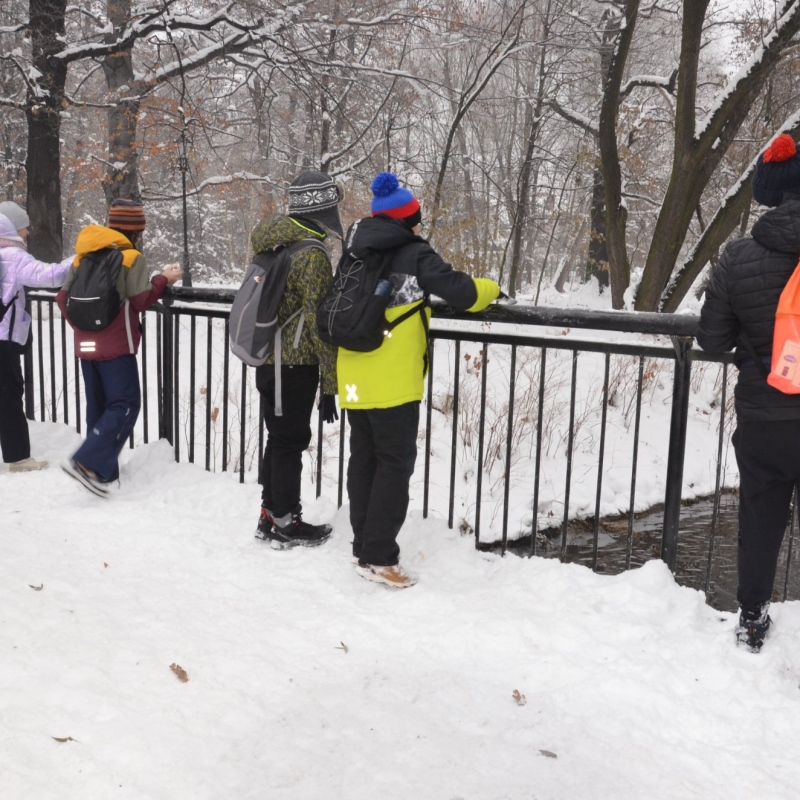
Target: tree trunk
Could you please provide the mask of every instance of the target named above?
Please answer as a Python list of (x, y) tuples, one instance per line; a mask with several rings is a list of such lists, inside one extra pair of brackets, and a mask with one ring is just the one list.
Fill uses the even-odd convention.
[(29, 251), (39, 259), (50, 262), (60, 260), (63, 255), (60, 168), (60, 119), (67, 73), (66, 63), (50, 57), (62, 50), (65, 30), (66, 0), (30, 0), (30, 24), (33, 65), (40, 74), (37, 81), (29, 91), (26, 112), (28, 127), (28, 147), (26, 160), (27, 182), (27, 211), (31, 220)]
[[(696, 124), (696, 91), (702, 27), (709, 0), (685, 0), (675, 119), (675, 145), (671, 180), (658, 217), (635, 303), (636, 310), (657, 311), (667, 289), (689, 229), (693, 211), (698, 205), (709, 180), (725, 155), (744, 121), (752, 105), (784, 51), (800, 28), (800, 3), (795, 0), (785, 3), (779, 29), (766, 39), (758, 58), (744, 75), (724, 93), (699, 131)], [(736, 209), (729, 206), (727, 210), (723, 207), (719, 224), (710, 226), (708, 245), (731, 220), (725, 215)]]
[[(585, 278), (596, 277), (601, 291), (610, 285), (609, 258), (606, 236), (606, 219), (605, 184), (601, 160), (599, 156), (593, 172), (593, 181), (590, 217), (591, 224), (587, 250), (587, 260), (585, 266)], [(603, 29), (600, 50), (599, 76), (600, 84), (604, 86), (609, 76), (617, 40), (620, 34), (621, 17), (609, 13), (605, 18), (605, 25)]]
[[(105, 56), (102, 63), (107, 85), (113, 104), (108, 113), (108, 165), (103, 187), (108, 205), (115, 199), (122, 198), (141, 201), (138, 176), (138, 151), (136, 145), (136, 137), (140, 102), (132, 62), (132, 45)], [(131, 0), (107, 0), (107, 12), (112, 29), (106, 36), (106, 41), (112, 42), (119, 38), (120, 33), (130, 20)]]
[(605, 80), (600, 118), (598, 141), (605, 188), (606, 230), (613, 309), (621, 309), (624, 305), (624, 295), (630, 283), (630, 267), (626, 243), (627, 209), (622, 200), (622, 176), (617, 141), (617, 123), (620, 101), (621, 85), (639, 11), (639, 0), (627, 0), (619, 20), (620, 32), (610, 58), (608, 74)]
[(600, 286), (600, 291), (609, 286), (609, 259), (606, 238), (606, 224), (605, 191), (602, 169), (598, 163), (593, 172), (593, 185), (590, 215), (591, 226), (589, 232), (587, 255), (584, 273), (584, 281), (595, 276)]
[(515, 297), (517, 288), (520, 283), (520, 267), (523, 253), (522, 238), (527, 225), (531, 200), (531, 178), (534, 153), (537, 145), (544, 103), (545, 81), (545, 70), (548, 40), (550, 28), (550, 3), (548, 3), (542, 23), (542, 28), (539, 60), (537, 65), (537, 89), (535, 103), (530, 113), (525, 116), (528, 124), (528, 135), (525, 155), (518, 183), (517, 208), (513, 223), (511, 262), (509, 270), (508, 292), (511, 297)]

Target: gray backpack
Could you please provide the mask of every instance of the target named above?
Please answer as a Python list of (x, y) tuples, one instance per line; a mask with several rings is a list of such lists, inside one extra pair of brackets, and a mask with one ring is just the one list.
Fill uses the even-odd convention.
[(288, 246), (282, 246), (272, 251), (258, 254), (248, 268), (232, 305), (230, 313), (230, 347), (233, 354), (249, 366), (262, 366), (273, 351), (275, 356), (276, 379), (276, 415), (281, 416), (279, 395), (282, 342), (281, 330), (299, 315), (300, 319), (295, 337), (295, 346), (297, 346), (304, 326), (304, 316), (300, 308), (286, 320), (283, 326), (278, 325), (278, 314), (285, 290), (292, 257), (305, 250), (315, 248), (325, 252), (324, 246), (317, 240), (305, 239)]

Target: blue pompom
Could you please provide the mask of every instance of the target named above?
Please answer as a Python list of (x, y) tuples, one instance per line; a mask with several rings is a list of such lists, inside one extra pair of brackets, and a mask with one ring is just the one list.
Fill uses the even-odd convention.
[(387, 172), (381, 172), (376, 176), (371, 185), (371, 190), (375, 197), (387, 197), (395, 192), (399, 187), (399, 180), (395, 174)]

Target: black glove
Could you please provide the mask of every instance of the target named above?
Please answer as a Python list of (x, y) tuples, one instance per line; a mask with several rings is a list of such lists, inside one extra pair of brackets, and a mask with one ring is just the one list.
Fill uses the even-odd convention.
[(320, 405), (322, 412), (323, 419), (325, 423), (332, 423), (339, 419), (336, 403), (335, 395), (323, 394), (322, 396)]

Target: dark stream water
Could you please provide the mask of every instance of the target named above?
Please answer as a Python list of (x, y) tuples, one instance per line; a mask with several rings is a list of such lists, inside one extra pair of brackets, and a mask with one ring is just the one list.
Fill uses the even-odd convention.
[[(712, 549), (711, 540), (713, 499), (702, 500), (682, 508), (675, 577), (679, 584), (706, 591), (708, 604), (720, 610), (732, 611), (737, 609), (736, 596), (737, 574), (736, 569), (738, 496), (734, 493), (722, 495)], [(598, 542), (596, 572), (606, 574), (617, 574), (627, 569), (628, 551), (628, 520), (601, 520)], [(659, 558), (663, 512), (655, 510), (636, 519), (630, 538), (630, 567), (640, 566), (646, 561)], [(792, 564), (797, 561), (800, 544), (796, 528), (793, 535), (788, 528), (781, 552), (773, 597), (774, 601), (800, 599), (800, 569), (794, 568), (787, 573), (790, 550)], [(592, 521), (571, 523), (568, 530), (565, 561), (592, 567), (594, 546)], [(561, 528), (541, 532), (537, 540), (536, 556), (559, 558), (561, 551)], [(521, 556), (529, 556), (531, 551), (530, 537), (508, 543), (508, 551)]]

